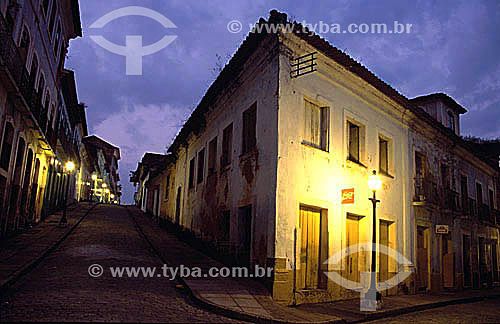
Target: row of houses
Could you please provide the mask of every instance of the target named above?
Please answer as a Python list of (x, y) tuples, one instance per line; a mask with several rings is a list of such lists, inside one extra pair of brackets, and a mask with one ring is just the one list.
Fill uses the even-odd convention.
[[(295, 22), (289, 22), (286, 15), (273, 10), (268, 20), (260, 19), (261, 32), (251, 32), (208, 90), (165, 154), (146, 153), (129, 180), (137, 187), (136, 204), (162, 222), (174, 223), (220, 249), (234, 254), (238, 263), (274, 267), (273, 277), (266, 282), (275, 300), (285, 304), (329, 301), (353, 297), (353, 292), (327, 278), (325, 271), (337, 271), (346, 280), (360, 283), (360, 272), (370, 271), (370, 251), (353, 250), (357, 243), (371, 242), (374, 226), (378, 243), (395, 249), (412, 263), (405, 265), (379, 252), (376, 266), (379, 281), (384, 281), (403, 271), (412, 273), (407, 279), (383, 294), (433, 292), (491, 286), (499, 283), (499, 247), (500, 205), (499, 142), (470, 141), (461, 137), (460, 118), (467, 110), (445, 93), (436, 93), (410, 99), (401, 94), (346, 54)], [(368, 179), (374, 170), (384, 183), (377, 193), (379, 201), (376, 224), (372, 222), (372, 205)], [(343, 257), (341, 269), (324, 261), (340, 251)]]
[[(78, 99), (74, 72), (63, 68), (70, 40), (82, 36), (78, 0), (9, 0), (0, 2), (0, 233), (2, 237), (38, 223), (66, 203), (88, 199), (112, 201), (111, 195), (119, 197), (118, 177), (116, 173), (119, 149), (94, 136), (88, 136), (86, 108)], [(109, 191), (102, 189), (102, 181), (108, 185)], [(93, 178), (101, 180), (100, 187), (96, 187), (97, 183)]]

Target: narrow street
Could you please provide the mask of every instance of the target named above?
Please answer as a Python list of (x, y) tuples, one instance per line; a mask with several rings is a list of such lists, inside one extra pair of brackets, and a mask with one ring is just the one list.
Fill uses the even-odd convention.
[(489, 300), (480, 302), (456, 305), (454, 305), (411, 313), (391, 318), (387, 318), (376, 321), (366, 322), (372, 324), (386, 324), (409, 323), (430, 323), (456, 324), (467, 323), (471, 324), (480, 323), (499, 323), (500, 319), (500, 302), (497, 300)]
[(77, 321), (176, 322), (236, 322), (231, 319), (219, 316), (201, 309), (180, 291), (175, 288), (176, 282), (161, 278), (113, 278), (107, 270), (100, 278), (92, 278), (88, 272), (89, 265), (98, 264), (105, 269), (112, 266), (161, 267), (161, 261), (150, 251), (146, 242), (139, 234), (125, 208), (108, 205), (101, 205), (94, 209), (67, 239), (51, 254), (31, 272), (19, 280), (2, 299), (0, 321)]

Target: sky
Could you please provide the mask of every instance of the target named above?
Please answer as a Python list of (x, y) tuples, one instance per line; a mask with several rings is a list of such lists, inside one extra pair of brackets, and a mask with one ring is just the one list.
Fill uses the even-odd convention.
[[(245, 38), (253, 24), (261, 17), (268, 19), (270, 9), (276, 9), (287, 14), (290, 19), (309, 24), (339, 24), (343, 30), (350, 24), (386, 23), (391, 29), (395, 22), (412, 25), (409, 33), (394, 34), (350, 33), (318, 33), (333, 45), (347, 53), (408, 98), (435, 92), (445, 92), (470, 111), (461, 120), (462, 134), (491, 138), (500, 137), (500, 32), (500, 1), (368, 1), (346, 0), (324, 1), (265, 1), (123, 0), (80, 0), (80, 8), (84, 36), (71, 41), (66, 67), (75, 71), (79, 100), (87, 105), (89, 134), (97, 135), (122, 149), (119, 169), (123, 192), (122, 203), (132, 203), (134, 188), (129, 182), (129, 172), (135, 169), (144, 152), (165, 153), (176, 134), (216, 77), (218, 67), (227, 62)], [(99, 46), (91, 38), (100, 35), (117, 45), (125, 45), (126, 35), (142, 35), (144, 46), (155, 43), (166, 35), (176, 35), (176, 39), (161, 51), (143, 57), (143, 75), (125, 75), (126, 59)], [(159, 12), (170, 20), (178, 28), (164, 28), (160, 23), (147, 17), (133, 16), (117, 18), (100, 29), (89, 27), (108, 12), (127, 6), (140, 6)], [(241, 22), (242, 30), (238, 33), (228, 32), (228, 23), (234, 20)]]

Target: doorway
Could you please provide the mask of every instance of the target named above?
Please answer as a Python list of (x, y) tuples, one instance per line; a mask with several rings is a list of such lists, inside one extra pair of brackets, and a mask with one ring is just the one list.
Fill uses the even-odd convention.
[(239, 208), (238, 213), (238, 260), (240, 264), (245, 265), (250, 265), (251, 237), (252, 221), (252, 205), (247, 205)]
[(426, 291), (429, 287), (429, 263), (430, 255), (429, 251), (430, 239), (430, 231), (428, 227), (417, 226), (417, 275), (416, 286), (417, 290), (422, 291)]
[(463, 235), (462, 240), (462, 248), (463, 262), (464, 284), (463, 282), (464, 287), (471, 287), (472, 285), (471, 257), (471, 239), (469, 235)]

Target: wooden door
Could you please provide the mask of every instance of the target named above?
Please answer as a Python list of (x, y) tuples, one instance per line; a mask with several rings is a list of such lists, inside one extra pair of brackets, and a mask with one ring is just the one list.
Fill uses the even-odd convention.
[(454, 262), (454, 258), (453, 247), (451, 238), (452, 237), (448, 234), (441, 236), (442, 242), (442, 265), (443, 273), (442, 271), (443, 281), (443, 287), (448, 288), (454, 288), (454, 277), (455, 273)]
[[(386, 253), (382, 253), (378, 252), (379, 260), (379, 275), (378, 273), (379, 282), (385, 281), (389, 279), (389, 275), (388, 271), (389, 267), (389, 257)], [(380, 221), (379, 229), (380, 237), (379, 241), (379, 245), (389, 247), (390, 242), (389, 241), (389, 230), (390, 222)]]
[(356, 282), (360, 282), (359, 265), (359, 253), (358, 249), (353, 247), (359, 243), (359, 219), (355, 218), (348, 217), (346, 221), (346, 233), (347, 257), (347, 278), (352, 281)]
[(300, 273), (298, 279), (298, 287), (301, 289), (318, 289), (320, 244), (320, 229), (321, 211), (319, 210), (306, 207), (301, 207), (300, 210), (299, 221), (301, 237), (300, 256)]
[(471, 273), (472, 275), (471, 266), (471, 240), (469, 235), (463, 235), (462, 241), (463, 269), (464, 277), (464, 281), (463, 283), (464, 287), (470, 287), (472, 284), (472, 280)]
[(427, 290), (428, 286), (428, 278), (429, 274), (428, 269), (429, 266), (428, 261), (428, 244), (426, 232), (428, 233), (428, 229), (424, 227), (418, 226), (417, 229), (417, 275), (416, 286), (417, 290)]

